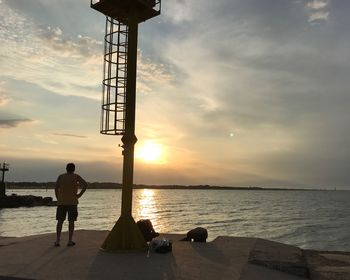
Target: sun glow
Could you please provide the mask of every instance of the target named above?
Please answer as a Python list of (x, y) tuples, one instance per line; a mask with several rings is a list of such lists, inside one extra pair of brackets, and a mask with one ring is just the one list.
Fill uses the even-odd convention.
[(148, 163), (159, 163), (157, 164), (163, 163), (164, 158), (163, 157), (163, 149), (161, 145), (151, 141), (145, 141), (141, 146), (137, 148), (135, 154), (136, 158), (138, 158)]

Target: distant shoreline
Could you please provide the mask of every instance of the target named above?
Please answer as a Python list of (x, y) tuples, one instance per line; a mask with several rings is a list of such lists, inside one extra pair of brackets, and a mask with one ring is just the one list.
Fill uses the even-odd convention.
[[(240, 190), (263, 191), (319, 191), (335, 191), (332, 189), (314, 189), (292, 188), (279, 188), (259, 187), (255, 186), (243, 187), (221, 186), (201, 185), (155, 185), (135, 184), (133, 189), (161, 189), (170, 190), (174, 189), (185, 190)], [(7, 190), (16, 189), (54, 189), (55, 182), (47, 182), (43, 183), (35, 182), (7, 182)], [(99, 183), (96, 182), (92, 183), (88, 183), (88, 189), (122, 189), (122, 185), (119, 183), (103, 182)]]

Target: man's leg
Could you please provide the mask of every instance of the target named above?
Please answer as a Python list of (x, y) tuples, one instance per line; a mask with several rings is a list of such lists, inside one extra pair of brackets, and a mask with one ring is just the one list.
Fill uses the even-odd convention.
[(75, 222), (77, 220), (78, 214), (77, 205), (71, 205), (73, 206), (69, 206), (68, 215), (68, 219), (69, 223), (68, 227), (69, 231), (69, 235), (68, 246), (72, 246), (76, 244), (73, 241), (73, 236), (74, 232)]
[(66, 211), (67, 211), (65, 207), (61, 205), (60, 204), (57, 208), (56, 213), (56, 218), (57, 222), (56, 229), (56, 239), (55, 246), (59, 246), (60, 242), (61, 233), (62, 231), (62, 226), (64, 221), (66, 217)]
[(56, 231), (56, 240), (55, 245), (59, 245), (60, 243), (60, 239), (62, 228), (62, 227), (64, 220), (57, 220)]
[(69, 231), (69, 239), (68, 244), (72, 244), (73, 241), (72, 240), (74, 232), (75, 221), (69, 221), (69, 227), (68, 225)]

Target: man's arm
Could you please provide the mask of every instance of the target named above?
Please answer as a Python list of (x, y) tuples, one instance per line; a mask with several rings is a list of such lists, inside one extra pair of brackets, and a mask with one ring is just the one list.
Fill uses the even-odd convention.
[(81, 190), (77, 195), (78, 198), (80, 198), (85, 192), (87, 188), (87, 183), (83, 178), (78, 175), (77, 177), (78, 177), (79, 186)]
[(58, 199), (59, 189), (59, 183), (60, 175), (57, 179), (55, 186), (55, 193), (56, 199)]

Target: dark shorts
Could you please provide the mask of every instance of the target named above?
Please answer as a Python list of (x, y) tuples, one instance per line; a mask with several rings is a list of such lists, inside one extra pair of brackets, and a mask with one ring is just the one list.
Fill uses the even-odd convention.
[(68, 221), (76, 221), (78, 216), (78, 214), (77, 205), (58, 205), (56, 213), (56, 220), (64, 221), (66, 219), (67, 211), (68, 213)]

